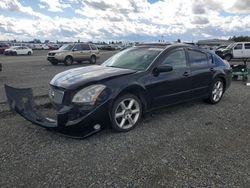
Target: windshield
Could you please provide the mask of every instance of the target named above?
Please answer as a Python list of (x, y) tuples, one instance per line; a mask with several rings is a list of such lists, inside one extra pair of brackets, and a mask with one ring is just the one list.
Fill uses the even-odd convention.
[(63, 45), (63, 46), (58, 49), (60, 50), (71, 50), (72, 49), (74, 45), (72, 44), (67, 44)]
[(103, 65), (109, 67), (114, 67), (127, 69), (138, 70), (146, 70), (152, 62), (163, 49), (159, 48), (131, 48), (117, 54), (113, 56), (109, 59), (104, 62)]
[(229, 45), (225, 48), (228, 49), (232, 49), (235, 45), (235, 43), (233, 43)]

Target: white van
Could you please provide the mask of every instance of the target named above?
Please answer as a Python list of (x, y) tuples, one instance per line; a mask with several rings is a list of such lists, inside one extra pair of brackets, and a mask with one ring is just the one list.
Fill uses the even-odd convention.
[(224, 59), (229, 61), (234, 58), (235, 59), (246, 59), (250, 58), (250, 42), (238, 42), (230, 45), (226, 48), (220, 51), (216, 51), (216, 54), (223, 58)]

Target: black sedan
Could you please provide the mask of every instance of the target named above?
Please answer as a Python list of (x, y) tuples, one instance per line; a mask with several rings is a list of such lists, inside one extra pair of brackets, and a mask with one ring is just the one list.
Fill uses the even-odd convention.
[(202, 99), (211, 104), (216, 104), (221, 100), (224, 93), (231, 83), (231, 69), (228, 63), (224, 61), (215, 54), (196, 47), (182, 44), (176, 44), (165, 47), (156, 45), (147, 45), (130, 48), (116, 54), (102, 64), (72, 69), (58, 74), (50, 81), (50, 91), (49, 95), (52, 103), (57, 110), (57, 117), (53, 119), (45, 117), (39, 113), (34, 109), (33, 98), (31, 89), (17, 89), (6, 85), (5, 87), (10, 107), (26, 119), (40, 126), (65, 134), (78, 137), (84, 137), (99, 131), (108, 123), (113, 129), (123, 132), (133, 129), (139, 122), (143, 114), (157, 108), (195, 99)]

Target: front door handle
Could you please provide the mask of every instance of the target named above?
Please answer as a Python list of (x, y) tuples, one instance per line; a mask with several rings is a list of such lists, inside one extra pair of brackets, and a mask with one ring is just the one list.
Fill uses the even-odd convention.
[(210, 71), (213, 72), (215, 71), (214, 68), (210, 68)]
[(183, 76), (188, 77), (189, 76), (189, 72), (185, 72), (184, 71)]

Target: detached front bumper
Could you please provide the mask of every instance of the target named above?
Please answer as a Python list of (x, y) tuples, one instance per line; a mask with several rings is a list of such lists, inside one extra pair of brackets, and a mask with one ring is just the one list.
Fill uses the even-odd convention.
[[(75, 138), (84, 138), (98, 132), (105, 126), (104, 124), (108, 118), (108, 102), (103, 103), (92, 109), (83, 113), (79, 110), (73, 107), (67, 106), (63, 107), (62, 109), (58, 111), (56, 120), (46, 117), (42, 114), (38, 112), (35, 108), (32, 89), (29, 88), (21, 89), (14, 88), (7, 85), (5, 85), (5, 90), (9, 105), (11, 109), (19, 114), (24, 118), (32, 123), (48, 129), (67, 136)], [(75, 116), (72, 120), (72, 115), (73, 113)]]

